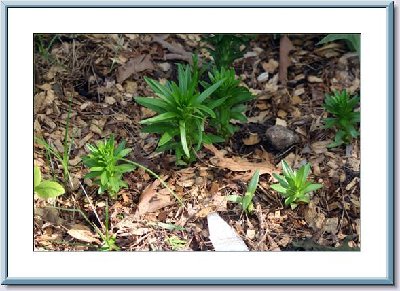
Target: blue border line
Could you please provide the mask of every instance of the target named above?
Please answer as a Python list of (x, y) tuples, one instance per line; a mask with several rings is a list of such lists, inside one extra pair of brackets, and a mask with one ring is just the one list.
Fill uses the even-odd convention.
[(254, 278), (250, 279), (245, 277), (241, 278), (155, 278), (118, 278), (118, 279), (110, 277), (111, 278), (86, 278), (82, 279), (70, 278), (51, 279), (47, 278), (8, 278), (2, 283), (9, 285), (392, 285), (392, 281), (387, 279), (371, 278), (372, 279), (357, 278), (353, 279), (333, 278), (326, 279), (304, 278), (267, 278)]
[(7, 49), (8, 42), (7, 29), (7, 23), (8, 25), (6, 6), (2, 1), (1, 3), (1, 8), (2, 28), (1, 32), (2, 36), (1, 57), (3, 62), (1, 68), (1, 83), (2, 87), (1, 94), (2, 98), (1, 99), (1, 136), (2, 140), (1, 145), (1, 179), (0, 177), (1, 185), (1, 216), (2, 220), (1, 225), (1, 250), (2, 254), (1, 271), (2, 282), (8, 275), (8, 246), (7, 242), (8, 232), (8, 183), (8, 175), (7, 171), (8, 167), (8, 125), (8, 93), (8, 80), (7, 71), (8, 66)]
[[(390, 1), (366, 1), (362, 2), (348, 1), (305, 1), (300, 4), (295, 1), (251, 1), (247, 2), (239, 1), (210, 1), (187, 3), (176, 1), (171, 1), (167, 3), (160, 1), (116, 1), (111, 4), (107, 1), (97, 1), (96, 3), (84, 1), (71, 1), (67, 3), (55, 3), (51, 1), (38, 1), (34, 3), (26, 1), (1, 1), (1, 15), (3, 20), (2, 33), (2, 43), (1, 56), (5, 65), (1, 67), (2, 77), (2, 96), (1, 100), (2, 120), (1, 134), (4, 141), (1, 145), (1, 154), (4, 161), (1, 165), (2, 174), (1, 180), (2, 234), (2, 245), (1, 249), (3, 257), (1, 275), (2, 285), (53, 285), (57, 284), (82, 285), (189, 285), (318, 285), (394, 285), (394, 199), (394, 99), (394, 3)], [(387, 58), (388, 72), (388, 109), (388, 152), (387, 156), (388, 166), (388, 206), (388, 247), (387, 252), (388, 278), (354, 278), (350, 279), (336, 278), (323, 279), (307, 278), (256, 278), (252, 279), (246, 278), (139, 278), (55, 278), (16, 278), (8, 277), (8, 247), (7, 243), (8, 225), (7, 205), (8, 185), (8, 150), (7, 146), (8, 136), (8, 102), (7, 73), (8, 69), (7, 48), (7, 28), (8, 22), (7, 8), (30, 7), (34, 8), (47, 7), (61, 8), (65, 7), (88, 8), (100, 7), (105, 8), (136, 7), (182, 8), (189, 7), (217, 8), (238, 7), (252, 7), (275, 8), (279, 7), (296, 8), (328, 8), (332, 7), (339, 8), (387, 8), (388, 54)]]
[(394, 223), (394, 210), (395, 206), (394, 195), (394, 163), (395, 159), (394, 146), (394, 136), (395, 132), (394, 115), (395, 108), (394, 99), (394, 24), (394, 3), (390, 3), (387, 9), (387, 63), (388, 69), (387, 73), (388, 103), (388, 109), (387, 107), (388, 117), (387, 123), (388, 131), (388, 151), (387, 155), (388, 169), (387, 167), (388, 175), (387, 181), (388, 185), (388, 194), (387, 207), (388, 211), (387, 215), (388, 235), (387, 257), (388, 269), (388, 278), (391, 278), (393, 285), (395, 281), (394, 262), (395, 253), (394, 244), (394, 234), (395, 230)]
[(391, 1), (336, 1), (322, 1), (318, 0), (312, 1), (246, 1), (194, 1), (192, 2), (184, 1), (116, 1), (109, 4), (112, 1), (104, 0), (106, 1), (96, 1), (95, 4), (91, 1), (72, 1), (56, 3), (53, 1), (35, 1), (35, 5), (30, 1), (3, 1), (7, 7), (33, 7), (60, 8), (67, 7), (86, 8), (101, 7), (105, 8), (138, 7), (176, 8), (185, 8), (206, 7), (215, 8), (220, 7), (224, 8), (235, 7), (259, 7), (276, 8), (280, 7), (293, 8), (327, 8), (331, 7), (340, 8), (351, 8), (349, 7), (359, 8), (363, 7), (370, 8), (375, 8), (380, 7), (385, 8), (389, 6)]

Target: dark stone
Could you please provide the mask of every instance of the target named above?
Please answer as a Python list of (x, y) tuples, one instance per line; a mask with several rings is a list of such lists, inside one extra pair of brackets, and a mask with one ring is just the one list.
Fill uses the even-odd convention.
[(279, 125), (274, 125), (267, 129), (266, 134), (266, 139), (271, 146), (275, 149), (279, 151), (285, 150), (287, 148), (299, 142), (300, 140), (299, 136), (291, 130), (290, 130), (283, 126)]

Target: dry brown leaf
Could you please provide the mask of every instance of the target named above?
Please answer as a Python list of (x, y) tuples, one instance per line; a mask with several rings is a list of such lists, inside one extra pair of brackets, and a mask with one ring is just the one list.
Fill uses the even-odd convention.
[(318, 141), (311, 144), (311, 147), (315, 154), (321, 154), (327, 152), (327, 146), (332, 142), (328, 140), (329, 141)]
[(258, 115), (253, 117), (249, 117), (248, 120), (249, 123), (263, 123), (267, 118), (268, 113), (267, 111), (263, 111)]
[(68, 230), (68, 234), (78, 240), (83, 241), (89, 243), (93, 243), (100, 244), (100, 242), (90, 230), (87, 226), (80, 224), (74, 224), (71, 229)]
[(294, 49), (294, 47), (292, 43), (289, 38), (285, 35), (284, 34), (281, 38), (280, 43), (279, 65), (279, 81), (280, 81), (282, 85), (286, 85), (287, 81), (287, 70), (291, 63), (289, 56), (290, 51)]
[(260, 142), (260, 138), (258, 134), (256, 133), (250, 133), (250, 135), (246, 138), (245, 138), (242, 140), (245, 145), (254, 145), (259, 143)]
[(266, 62), (262, 64), (263, 69), (267, 72), (272, 73), (274, 73), (277, 68), (278, 68), (279, 64), (277, 61), (271, 58), (271, 60), (270, 58), (267, 64)]
[(154, 69), (153, 63), (151, 62), (150, 55), (139, 55), (139, 56), (132, 58), (124, 65), (118, 68), (116, 76), (118, 84), (119, 83), (121, 83), (131, 76), (132, 74), (140, 72), (146, 70), (150, 70)]
[(211, 162), (218, 167), (228, 169), (235, 172), (250, 171), (254, 172), (258, 169), (261, 175), (266, 173), (270, 174), (278, 172), (272, 162), (269, 161), (257, 163), (254, 163), (240, 157), (226, 158), (223, 153), (210, 144), (204, 145), (204, 147), (213, 153), (215, 157), (211, 159)]
[(171, 199), (170, 195), (171, 195), (167, 189), (164, 189), (157, 191), (157, 187), (160, 185), (160, 181), (157, 179), (151, 184), (146, 187), (140, 196), (137, 213), (138, 215), (142, 215), (148, 212), (153, 212), (157, 210), (172, 204), (175, 203)]

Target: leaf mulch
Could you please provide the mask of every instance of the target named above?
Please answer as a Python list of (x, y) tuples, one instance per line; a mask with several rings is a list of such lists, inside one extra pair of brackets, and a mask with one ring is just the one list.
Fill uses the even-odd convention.
[[(336, 42), (317, 46), (323, 35), (292, 35), (282, 37), (275, 35), (258, 35), (250, 44), (242, 58), (235, 61), (234, 66), (237, 74), (257, 98), (248, 104), (248, 122), (240, 125), (240, 130), (227, 143), (208, 146), (199, 152), (197, 162), (185, 168), (176, 166), (171, 154), (155, 152), (159, 137), (141, 132), (139, 120), (152, 116), (153, 112), (133, 102), (133, 96), (153, 96), (143, 77), (147, 76), (159, 80), (176, 80), (176, 63), (190, 62), (192, 52), (198, 52), (202, 61), (206, 62), (211, 59), (199, 34), (182, 35), (95, 34), (91, 35), (41, 35), (43, 43), (49, 45), (46, 55), (35, 49), (34, 122), (34, 136), (42, 137), (62, 153), (69, 103), (71, 98), (71, 113), (70, 134), (73, 138), (69, 163), (72, 181), (63, 181), (63, 170), (56, 159), (47, 157), (45, 149), (34, 143), (34, 160), (45, 176), (65, 183), (67, 193), (50, 202), (35, 198), (34, 239), (35, 250), (60, 251), (97, 250), (100, 240), (93, 228), (79, 213), (46, 208), (46, 205), (82, 210), (92, 222), (100, 226), (93, 208), (104, 224), (106, 202), (109, 206), (111, 232), (117, 234), (116, 243), (124, 251), (176, 250), (197, 251), (213, 250), (207, 227), (207, 214), (215, 211), (235, 229), (252, 251), (344, 250), (348, 247), (360, 247), (360, 145), (359, 138), (346, 148), (326, 149), (335, 136), (333, 131), (323, 129), (323, 119), (327, 116), (322, 106), (325, 94), (334, 89), (346, 89), (352, 93), (360, 94), (360, 69), (359, 58), (347, 50), (345, 43)], [(81, 157), (86, 154), (85, 144), (98, 141), (115, 134), (117, 141), (125, 140), (133, 150), (129, 158), (142, 164), (161, 176), (175, 192), (183, 198), (183, 207), (151, 176), (139, 169), (124, 176), (129, 186), (121, 191), (115, 200), (110, 200), (107, 195), (98, 195), (96, 187), (82, 177), (87, 173), (81, 162)], [(293, 210), (284, 206), (282, 197), (268, 186), (275, 182), (271, 173), (280, 171), (279, 164), (283, 158), (294, 168), (308, 161), (311, 165), (313, 180), (325, 186), (316, 192), (308, 205), (301, 205)], [(261, 177), (254, 199), (255, 211), (250, 215), (243, 214), (239, 205), (226, 201), (225, 196), (234, 194), (243, 195), (254, 169), (260, 169)], [(267, 129), (276, 124), (281, 125), (296, 135), (296, 143), (284, 149), (275, 149), (266, 136)], [(174, 238), (182, 241), (179, 245), (171, 243)]]

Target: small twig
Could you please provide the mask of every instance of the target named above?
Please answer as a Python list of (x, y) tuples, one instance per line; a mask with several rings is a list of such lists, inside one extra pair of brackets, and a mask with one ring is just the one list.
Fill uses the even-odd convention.
[(99, 218), (98, 214), (97, 213), (96, 209), (91, 201), (91, 200), (88, 195), (86, 191), (80, 181), (78, 181), (85, 195), (88, 200), (90, 206), (91, 206), (96, 217), (96, 218), (104, 230), (105, 228), (105, 227), (102, 222)]

